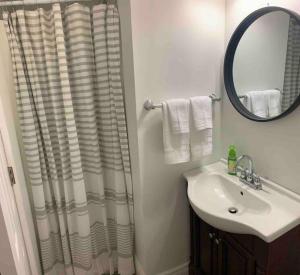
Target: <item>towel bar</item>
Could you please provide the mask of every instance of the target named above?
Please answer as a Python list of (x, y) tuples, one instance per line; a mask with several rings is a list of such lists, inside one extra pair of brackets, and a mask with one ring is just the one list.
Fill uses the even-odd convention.
[[(144, 109), (149, 111), (150, 110), (161, 108), (162, 108), (162, 103), (158, 104), (154, 104), (152, 100), (151, 99), (147, 99), (144, 103)], [(213, 92), (212, 94), (208, 96), (211, 98), (212, 102), (216, 102), (221, 101), (221, 98), (216, 96)]]

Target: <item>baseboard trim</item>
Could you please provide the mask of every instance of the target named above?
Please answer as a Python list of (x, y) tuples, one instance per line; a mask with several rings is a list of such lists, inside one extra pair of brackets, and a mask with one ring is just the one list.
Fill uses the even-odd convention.
[(143, 269), (142, 266), (139, 261), (137, 257), (135, 257), (135, 261), (136, 275), (146, 275), (146, 274)]
[[(187, 262), (185, 263), (180, 265), (176, 267), (165, 271), (157, 274), (155, 275), (188, 275), (189, 273), (189, 262)], [(136, 271), (136, 275), (146, 275), (145, 271), (143, 270), (142, 266), (138, 260), (136, 256), (135, 258), (135, 263)]]
[(183, 264), (176, 267), (172, 269), (170, 269), (161, 273), (157, 274), (160, 275), (188, 275), (189, 273), (189, 262), (187, 262)]

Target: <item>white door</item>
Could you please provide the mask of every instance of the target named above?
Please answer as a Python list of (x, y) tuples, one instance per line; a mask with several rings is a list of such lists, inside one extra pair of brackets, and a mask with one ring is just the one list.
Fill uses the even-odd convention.
[(7, 232), (1, 207), (0, 208), (0, 256), (1, 254), (0, 261), (0, 274), (3, 275), (17, 275), (14, 261), (9, 241)]
[[(7, 266), (0, 267), (2, 269), (10, 269), (15, 270), (17, 275), (32, 275), (30, 268), (28, 255), (26, 249), (22, 230), (18, 211), (12, 186), (8, 170), (8, 165), (2, 135), (0, 131), (0, 205), (1, 209), (0, 226), (0, 230), (3, 231), (3, 235), (1, 237), (1, 241), (3, 241), (3, 250), (9, 245), (8, 251), (0, 251), (0, 255), (7, 254), (8, 260)], [(4, 270), (2, 275), (5, 275)], [(11, 275), (8, 272), (7, 275)], [(3, 218), (1, 221), (1, 216)]]

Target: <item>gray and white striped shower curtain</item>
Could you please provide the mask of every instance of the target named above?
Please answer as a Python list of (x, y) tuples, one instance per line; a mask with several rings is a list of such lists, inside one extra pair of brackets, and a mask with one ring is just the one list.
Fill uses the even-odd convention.
[(296, 100), (300, 93), (300, 26), (296, 20), (291, 17), (289, 24), (289, 31), (288, 35), (287, 48), (285, 70), (284, 81), (282, 99), (282, 110), (284, 111), (288, 109)]
[(3, 15), (11, 50), (19, 116), (26, 159), (26, 164), (32, 190), (34, 211), (44, 274), (58, 275), (69, 274), (84, 275), (109, 274), (134, 275), (133, 255), (134, 251), (133, 203), (131, 173), (125, 112), (120, 67), (120, 41), (119, 18), (117, 7), (112, 4), (99, 4), (92, 7), (75, 4), (67, 6), (62, 10), (59, 4), (53, 4), (49, 10), (39, 8), (32, 11), (17, 10)]

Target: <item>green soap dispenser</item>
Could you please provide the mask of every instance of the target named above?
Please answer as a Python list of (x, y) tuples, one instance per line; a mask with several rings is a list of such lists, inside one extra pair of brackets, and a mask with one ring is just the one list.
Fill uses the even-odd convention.
[(236, 175), (237, 156), (236, 147), (234, 145), (230, 145), (228, 151), (228, 174), (232, 175)]

